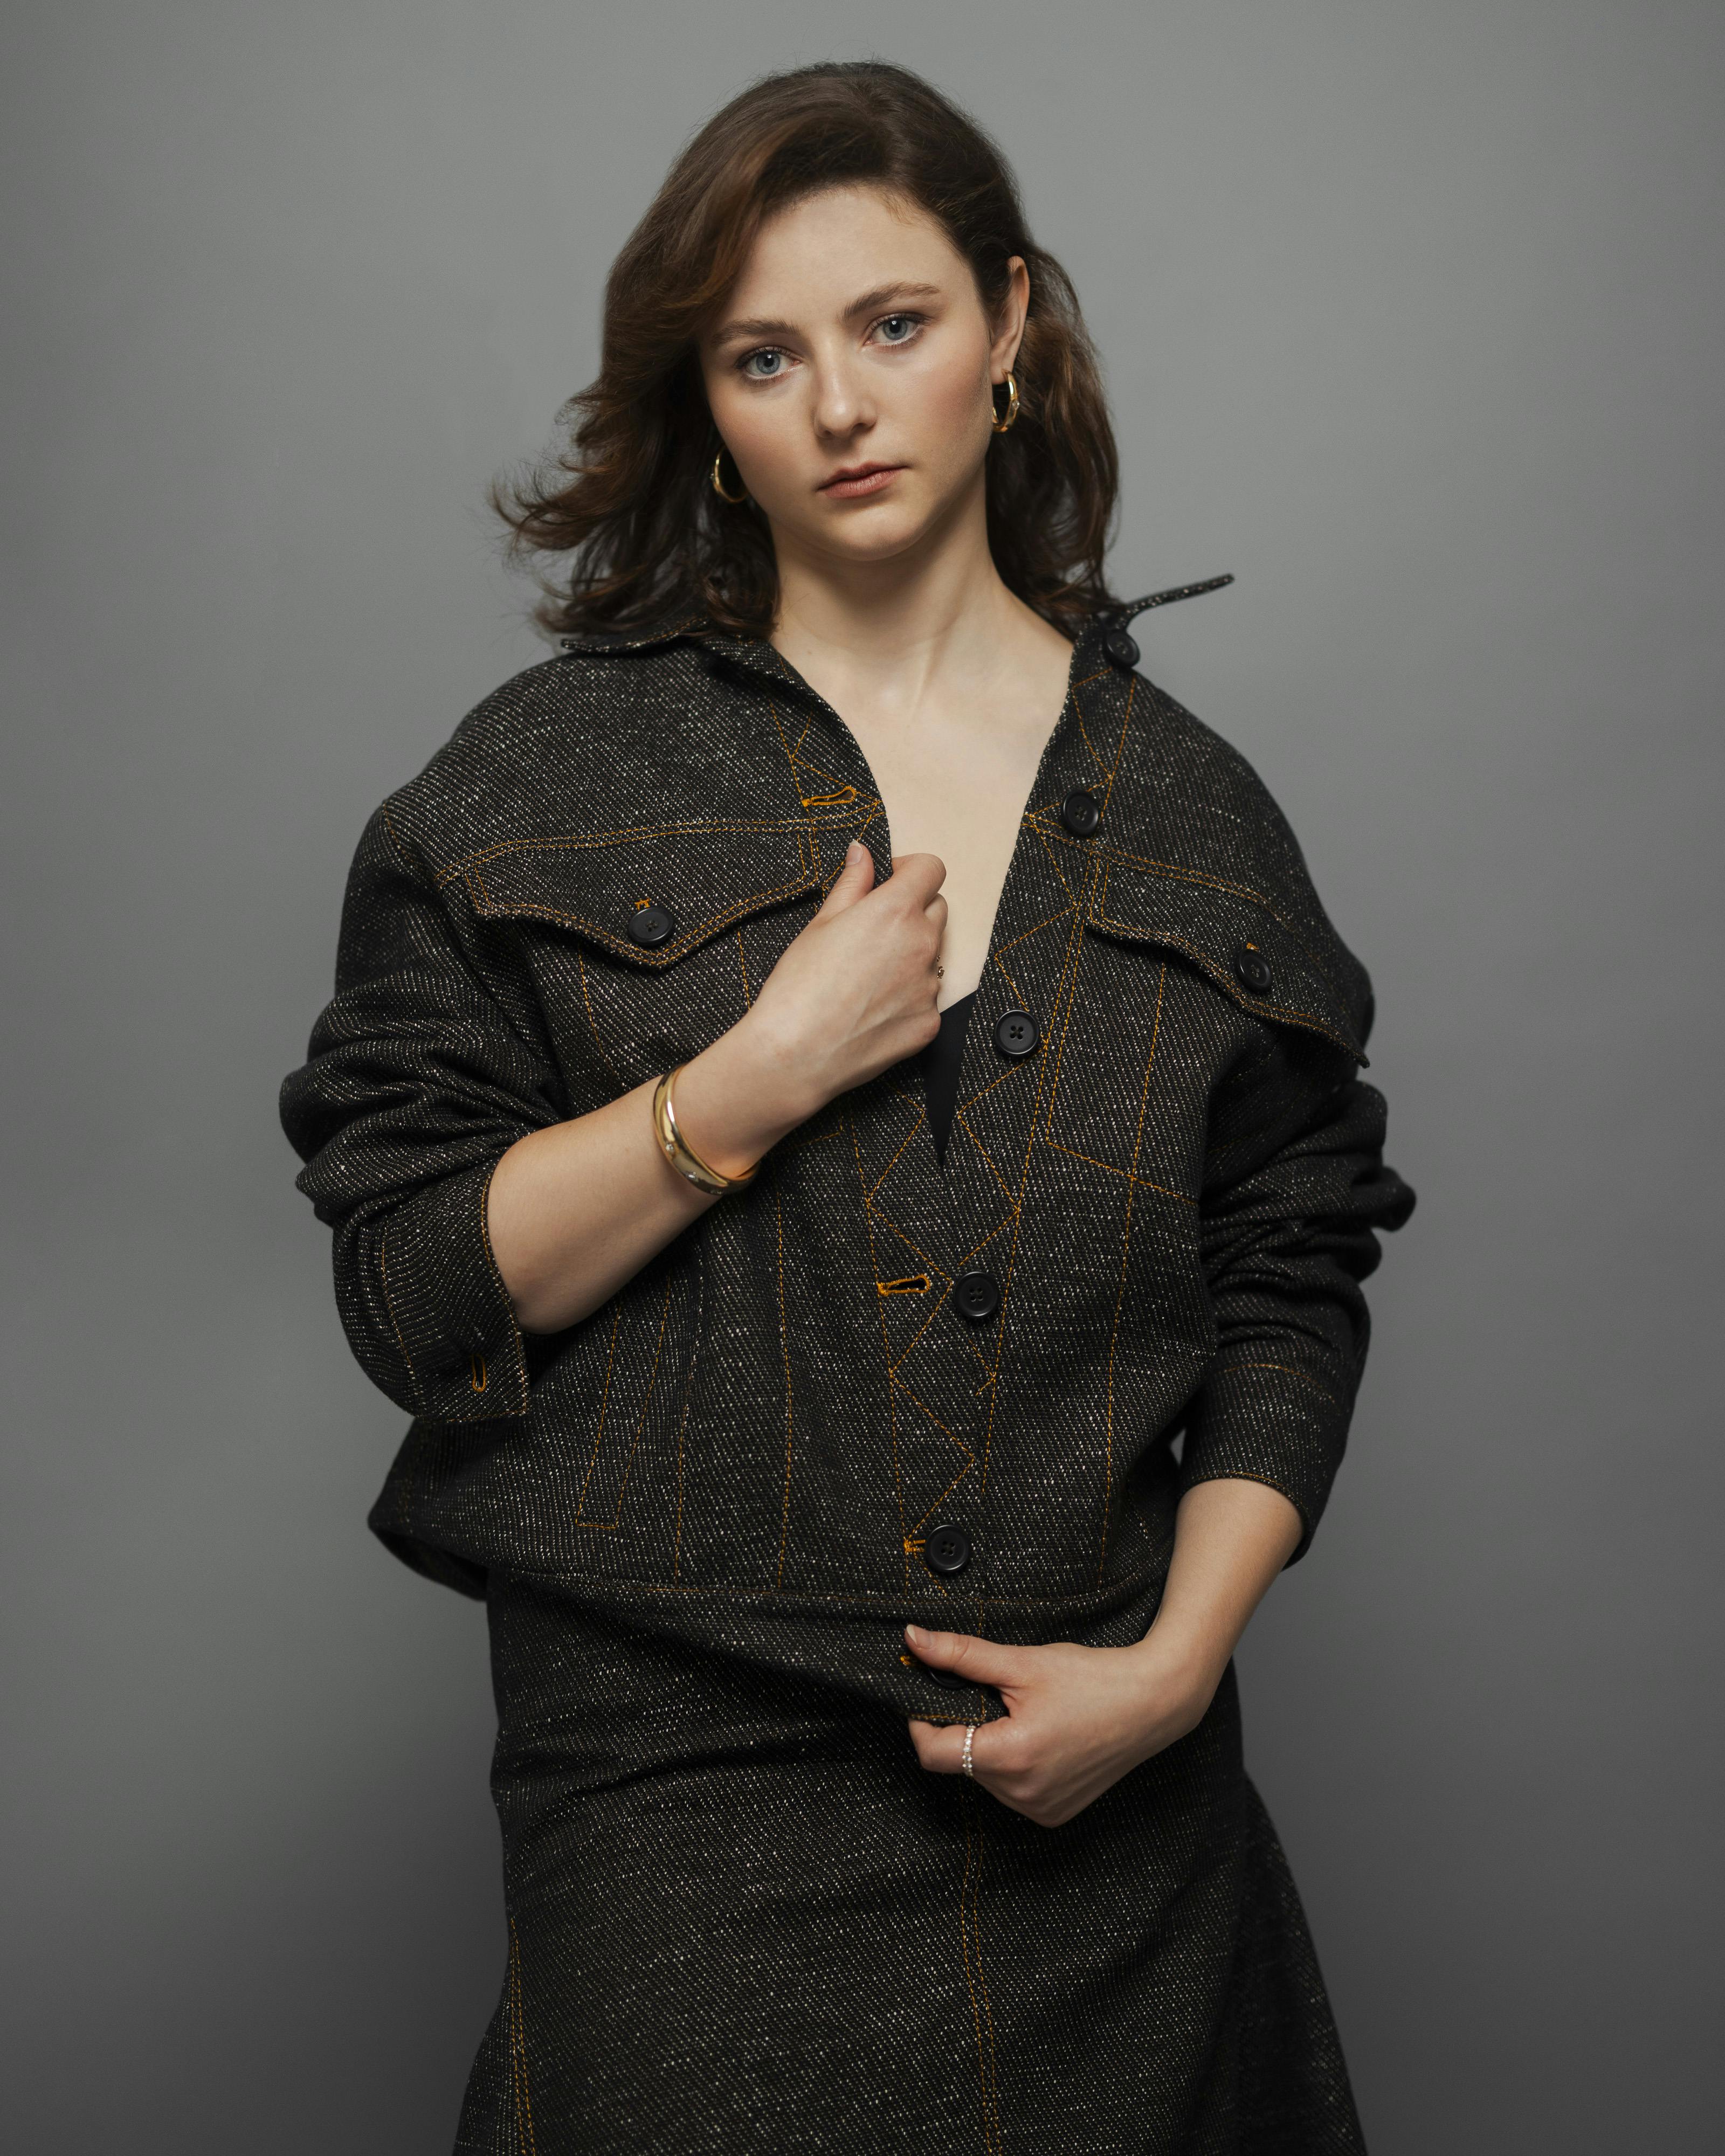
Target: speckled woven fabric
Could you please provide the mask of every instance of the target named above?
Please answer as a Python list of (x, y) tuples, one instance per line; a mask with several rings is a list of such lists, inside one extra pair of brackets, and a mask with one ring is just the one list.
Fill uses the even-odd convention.
[[(367, 827), (350, 881), (333, 999), (283, 1098), (305, 1190), (334, 1230), (337, 1302), (359, 1361), (414, 1419), (372, 1523), (408, 1563), (490, 1601), (501, 1721), (497, 1778), (514, 1946), (503, 2003), (474, 2073), (462, 2145), (499, 2153), (973, 2149), (988, 2156), (1357, 2150), (1358, 2126), (1296, 1897), (1240, 1763), (1231, 1681), (1199, 1730), (1053, 1834), (914, 1765), (904, 1717), (987, 1718), (992, 1695), (940, 1689), (902, 1651), (906, 1619), (1019, 1641), (1136, 1640), (1155, 1614), (1182, 1488), (1218, 1476), (1269, 1482), (1315, 1527), (1341, 1455), (1368, 1335), (1359, 1286), (1412, 1195), (1382, 1162), (1383, 1101), (1358, 1075), (1371, 1011), (1367, 978), (1323, 916), (1287, 826), (1241, 758), (1086, 632), (1023, 823), (968, 1034), (944, 1173), (911, 1065), (834, 1101), (594, 1316), (552, 1338), (522, 1338), (485, 1240), (485, 1194), (497, 1159), (525, 1132), (596, 1106), (700, 1050), (739, 1018), (860, 836), (887, 873), (891, 845), (866, 762), (840, 720), (770, 649), (689, 623), (652, 638), (578, 646), (500, 689)], [(944, 1577), (924, 1561), (936, 1526), (960, 1529), (969, 1562)], [(982, 1273), (987, 1315), (967, 1318), (954, 1282)], [(1029, 1017), (1031, 1052), (1005, 1053), (1000, 1020)]]

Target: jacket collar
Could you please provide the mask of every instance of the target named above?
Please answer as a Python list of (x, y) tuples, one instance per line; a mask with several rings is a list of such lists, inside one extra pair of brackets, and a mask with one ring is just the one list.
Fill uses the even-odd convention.
[[(697, 641), (732, 665), (783, 681), (790, 675), (775, 648), (765, 639), (747, 638), (720, 627), (696, 611), (660, 624), (621, 632), (584, 632), (560, 639), (566, 653), (596, 655), (634, 654), (685, 640)], [(1201, 582), (1164, 589), (1096, 613), (1086, 624), (1076, 641), (1081, 652), (1087, 643), (1098, 646), (1111, 632), (1123, 629), (1139, 613), (1224, 588), (1235, 581), (1230, 573)]]
[(631, 653), (663, 645), (711, 629), (701, 614), (693, 612), (665, 623), (621, 631), (583, 630), (560, 638), (561, 649), (567, 653), (599, 655)]

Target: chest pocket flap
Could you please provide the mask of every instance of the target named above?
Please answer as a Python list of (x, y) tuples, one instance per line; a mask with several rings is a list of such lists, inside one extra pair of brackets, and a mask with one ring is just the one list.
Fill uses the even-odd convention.
[(1086, 911), (1088, 926), (1110, 937), (1149, 944), (1183, 955), (1238, 1004), (1260, 1018), (1303, 1028), (1332, 1042), (1363, 1066), (1367, 1060), (1350, 1001), (1337, 978), (1346, 953), (1320, 955), (1264, 898), (1243, 887), (1174, 865), (1112, 858), (1100, 861)]
[(654, 970), (666, 968), (756, 913), (821, 891), (824, 879), (815, 838), (803, 824), (762, 819), (759, 823), (725, 820), (510, 842), (470, 857), (445, 872), (446, 880), (461, 879), (477, 911), (485, 916), (541, 920), (572, 930), (618, 958)]

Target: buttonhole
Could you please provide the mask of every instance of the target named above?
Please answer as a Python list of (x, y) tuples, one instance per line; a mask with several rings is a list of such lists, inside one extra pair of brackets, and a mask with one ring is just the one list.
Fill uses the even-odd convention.
[(856, 799), (856, 790), (854, 786), (847, 785), (838, 790), (828, 793), (801, 798), (801, 804), (806, 808), (810, 808), (846, 804)]
[(488, 1370), (484, 1358), (477, 1355), (470, 1356), (470, 1380), (473, 1390), (477, 1394), (484, 1393), (488, 1384)]
[(883, 1281), (876, 1280), (877, 1294), (882, 1296), (901, 1294), (920, 1294), (927, 1292), (932, 1286), (932, 1277), (925, 1273)]

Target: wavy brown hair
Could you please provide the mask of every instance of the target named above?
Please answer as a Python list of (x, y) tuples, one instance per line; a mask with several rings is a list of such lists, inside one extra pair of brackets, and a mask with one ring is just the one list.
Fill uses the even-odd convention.
[(938, 222), (968, 263), (991, 316), (1006, 297), (1009, 259), (1023, 258), (1029, 274), (1029, 315), (1014, 368), (1021, 403), (1014, 429), (991, 440), (987, 471), (988, 534), (994, 562), (1009, 588), (1069, 635), (1112, 602), (1102, 572), (1117, 491), (1117, 456), (1096, 357), (1067, 274), (1030, 239), (1013, 175), (1000, 152), (971, 119), (915, 74), (881, 62), (828, 63), (765, 77), (721, 109), (688, 144), (615, 262), (607, 285), (600, 374), (564, 408), (569, 440), (559, 455), (491, 494), (511, 531), (511, 556), (538, 564), (545, 597), (536, 617), (548, 632), (630, 631), (695, 612), (744, 635), (766, 636), (778, 609), (778, 578), (768, 526), (756, 506), (721, 503), (709, 484), (718, 437), (706, 401), (696, 345), (732, 288), (760, 225), (774, 211), (830, 186), (873, 182), (912, 203)]

